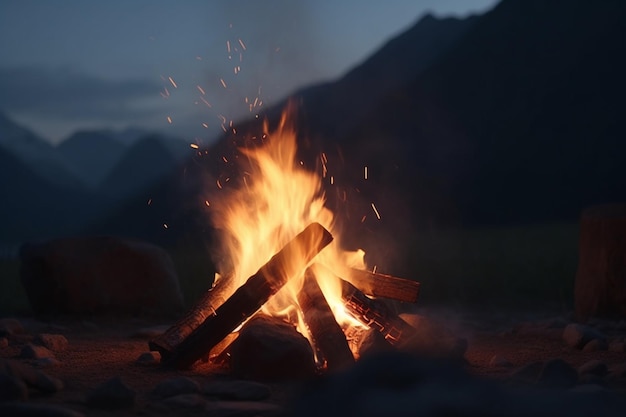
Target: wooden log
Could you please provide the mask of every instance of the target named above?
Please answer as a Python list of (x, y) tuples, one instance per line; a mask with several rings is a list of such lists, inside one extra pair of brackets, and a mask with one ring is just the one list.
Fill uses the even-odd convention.
[(181, 369), (189, 368), (199, 359), (210, 352), (213, 347), (265, 304), (270, 297), (283, 287), (290, 278), (301, 273), (308, 263), (326, 246), (333, 240), (332, 236), (324, 227), (317, 223), (312, 223), (286, 245), (240, 287), (211, 315), (182, 342), (170, 354), (163, 364)]
[(204, 293), (198, 302), (181, 318), (164, 333), (149, 341), (149, 347), (151, 351), (158, 351), (163, 360), (167, 360), (172, 351), (201, 324), (209, 315), (213, 315), (219, 306), (221, 306), (228, 297), (233, 292), (231, 279), (221, 278), (216, 283), (214, 287)]
[(358, 320), (369, 327), (375, 329), (381, 333), (387, 342), (394, 346), (401, 346), (406, 343), (417, 335), (417, 330), (395, 314), (383, 303), (377, 300), (371, 299), (353, 285), (345, 280), (341, 279), (342, 291), (342, 298), (348, 311)]
[(352, 268), (350, 271), (349, 281), (360, 290), (366, 294), (372, 296), (392, 299), (400, 301), (415, 303), (418, 299), (420, 288), (420, 283), (416, 281), (396, 277), (389, 275), (381, 274)]
[(585, 320), (594, 317), (605, 317), (617, 319), (626, 318), (626, 204), (611, 204), (591, 207), (583, 211), (580, 221), (580, 228), (578, 265), (575, 282), (575, 311), (578, 319)]
[(311, 268), (308, 268), (305, 273), (303, 286), (298, 295), (298, 302), (303, 313), (305, 322), (311, 333), (314, 342), (314, 346), (318, 353), (326, 360), (326, 367), (328, 371), (335, 371), (354, 363), (354, 357), (348, 345), (344, 332), (336, 321), (333, 313), (323, 293)]

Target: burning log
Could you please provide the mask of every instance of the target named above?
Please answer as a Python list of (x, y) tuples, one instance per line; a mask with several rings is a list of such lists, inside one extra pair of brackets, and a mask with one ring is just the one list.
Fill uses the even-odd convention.
[(162, 363), (180, 368), (189, 368), (199, 359), (205, 355), (218, 343), (232, 331), (265, 304), (271, 296), (281, 289), (290, 278), (300, 273), (311, 260), (325, 247), (332, 241), (333, 237), (324, 227), (317, 223), (312, 223), (286, 245), (240, 287), (199, 326), (173, 350)]
[(167, 360), (172, 351), (190, 335), (198, 326), (204, 322), (209, 315), (213, 315), (219, 306), (223, 304), (227, 297), (232, 291), (228, 279), (219, 279), (213, 288), (204, 293), (200, 300), (181, 318), (164, 333), (149, 342), (149, 347), (151, 351), (158, 351), (163, 359)]
[(383, 303), (377, 300), (371, 299), (349, 282), (341, 279), (342, 291), (342, 298), (348, 311), (357, 319), (366, 325), (379, 331), (384, 337), (387, 342), (394, 346), (402, 346), (417, 335), (417, 330), (395, 314)]
[(326, 360), (327, 369), (331, 371), (343, 368), (355, 362), (344, 333), (339, 325), (336, 321), (334, 315), (323, 294), (315, 276), (310, 267), (306, 270), (303, 287), (298, 295), (298, 302), (303, 312), (305, 321), (312, 335), (316, 348)]
[(377, 273), (356, 269), (351, 269), (351, 277), (350, 282), (360, 290), (369, 295), (376, 297), (380, 297), (414, 303), (417, 301), (420, 288), (419, 282)]

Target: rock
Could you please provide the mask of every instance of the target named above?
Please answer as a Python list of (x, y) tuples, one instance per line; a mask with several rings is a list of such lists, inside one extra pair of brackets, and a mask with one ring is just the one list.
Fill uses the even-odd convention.
[(132, 337), (146, 339), (152, 339), (164, 333), (169, 329), (170, 325), (161, 325), (157, 326), (146, 327), (139, 329), (134, 333), (133, 333)]
[(626, 204), (609, 204), (591, 207), (584, 210), (580, 218), (580, 226), (579, 259), (575, 282), (575, 310), (578, 317), (584, 319), (595, 316), (622, 318), (626, 317), (626, 272)]
[(608, 345), (605, 339), (594, 339), (585, 344), (585, 345), (582, 350), (585, 352), (589, 352), (604, 351), (608, 349)]
[(5, 404), (0, 404), (0, 415), (16, 417), (83, 417), (84, 414), (67, 408), (56, 405), (27, 403), (7, 403)]
[(42, 358), (35, 360), (35, 365), (42, 368), (48, 368), (57, 367), (61, 366), (61, 362), (57, 359), (53, 357), (44, 357), (46, 358)]
[(256, 315), (245, 324), (240, 331), (238, 337), (232, 344), (230, 349), (231, 357), (230, 363), (233, 374), (239, 377), (254, 379), (276, 379), (307, 378), (315, 375), (316, 370), (312, 348), (308, 340), (296, 330), (294, 326), (280, 319), (263, 315)]
[(151, 351), (147, 352), (143, 352), (136, 360), (135, 363), (141, 365), (154, 365), (160, 363), (160, 359), (161, 357), (159, 352)]
[(537, 381), (542, 385), (557, 388), (569, 388), (575, 386), (578, 380), (578, 372), (570, 365), (562, 359), (553, 359), (546, 362), (545, 363), (540, 373)]
[(9, 401), (15, 401), (26, 400), (28, 397), (28, 389), (26, 385), (20, 378), (10, 375), (4, 373), (0, 373), (0, 402)]
[(271, 390), (269, 386), (260, 383), (249, 381), (236, 380), (234, 381), (212, 381), (202, 384), (202, 392), (206, 395), (213, 397), (217, 397), (221, 399), (230, 400), (259, 401), (271, 397)]
[(600, 376), (604, 376), (608, 373), (608, 369), (607, 365), (603, 361), (597, 360), (590, 360), (584, 364), (579, 367), (578, 370), (579, 375), (590, 374)]
[(196, 381), (188, 377), (181, 376), (179, 377), (170, 378), (162, 381), (153, 389), (152, 394), (153, 396), (161, 398), (166, 398), (184, 394), (195, 394), (201, 392), (200, 385)]
[(41, 345), (54, 352), (60, 352), (65, 350), (68, 346), (68, 340), (63, 335), (59, 334), (48, 334), (44, 333), (36, 336), (34, 340), (34, 343)]
[(9, 343), (7, 338), (5, 337), (0, 337), (0, 349), (4, 349), (4, 348), (8, 347)]
[(623, 341), (614, 341), (609, 344), (608, 349), (610, 351), (615, 352), (619, 352), (621, 353), (626, 352), (626, 343)]
[(568, 346), (581, 349), (589, 342), (594, 339), (606, 340), (606, 336), (593, 328), (583, 325), (575, 323), (571, 323), (564, 328), (563, 335), (563, 339)]
[(610, 368), (609, 377), (611, 379), (615, 379), (626, 378), (626, 363), (622, 363), (614, 366)]
[(17, 334), (24, 333), (24, 328), (22, 324), (19, 320), (12, 318), (4, 318), (0, 320), (0, 337), (4, 337)]
[(96, 387), (87, 397), (87, 404), (92, 407), (100, 409), (115, 410), (133, 407), (135, 401), (136, 393), (122, 381), (121, 377), (117, 376), (110, 379)]
[(26, 359), (35, 359), (50, 358), (54, 357), (54, 353), (48, 349), (46, 347), (32, 344), (27, 344), (21, 349), (19, 357)]
[(207, 400), (199, 394), (195, 393), (189, 393), (185, 394), (180, 394), (168, 397), (161, 402), (170, 408), (179, 409), (193, 409), (200, 410), (204, 409), (207, 405)]
[(395, 348), (422, 356), (437, 358), (462, 359), (468, 347), (467, 339), (457, 337), (448, 326), (444, 322), (418, 314), (413, 314), (403, 313), (398, 316), (416, 329), (416, 336)]
[(494, 355), (491, 359), (489, 363), (490, 368), (491, 367), (511, 367), (512, 363), (506, 358), (502, 356), (498, 355)]
[(33, 368), (25, 364), (11, 360), (4, 360), (0, 359), (0, 373), (12, 376), (21, 380), (28, 386), (43, 393), (52, 394), (57, 392), (63, 389), (64, 385), (62, 381), (56, 378), (52, 377), (41, 371), (33, 369)]
[(579, 375), (578, 384), (581, 385), (591, 385), (606, 386), (607, 382), (603, 376), (596, 375), (589, 373), (584, 373), (586, 374), (581, 374)]
[(394, 351), (394, 348), (388, 343), (380, 332), (373, 328), (368, 328), (362, 335), (359, 341), (358, 352), (358, 357), (364, 357), (379, 354), (385, 352), (389, 352)]
[(527, 364), (513, 372), (510, 377), (511, 381), (519, 383), (536, 383), (544, 367), (544, 362), (538, 361), (540, 362), (534, 362)]
[(206, 415), (218, 416), (257, 417), (255, 416), (264, 417), (283, 416), (287, 415), (283, 407), (273, 404), (261, 402), (237, 401), (217, 401), (213, 402), (208, 402), (206, 406)]
[(604, 386), (596, 384), (590, 383), (585, 383), (587, 384), (582, 384), (574, 387), (570, 389), (570, 392), (581, 394), (591, 394), (604, 393), (608, 391)]
[[(171, 314), (183, 309), (183, 300), (176, 271), (168, 253), (160, 247), (140, 241), (113, 237), (78, 237), (52, 240), (45, 243), (24, 245), (20, 251), (21, 266), (20, 277), (33, 310), (38, 313), (97, 314), (101, 313), (128, 314)], [(90, 285), (84, 285), (87, 279)]]

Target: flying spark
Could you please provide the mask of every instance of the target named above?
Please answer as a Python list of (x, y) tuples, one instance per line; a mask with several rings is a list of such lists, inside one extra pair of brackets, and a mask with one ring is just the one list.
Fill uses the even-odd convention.
[(177, 85), (171, 76), (169, 77), (168, 78), (170, 82), (174, 88), (177, 88)]
[(372, 201), (371, 206), (378, 220), (382, 219), (381, 218), (380, 214), (377, 209), (374, 203)]

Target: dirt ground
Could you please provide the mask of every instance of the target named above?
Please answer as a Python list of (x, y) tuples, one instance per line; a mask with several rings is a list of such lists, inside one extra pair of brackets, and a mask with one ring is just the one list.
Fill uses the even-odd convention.
[[(158, 365), (141, 365), (135, 362), (139, 356), (148, 350), (148, 336), (138, 337), (138, 331), (152, 326), (167, 324), (157, 320), (131, 319), (101, 319), (81, 320), (74, 318), (56, 318), (50, 321), (19, 318), (26, 330), (24, 334), (13, 336), (8, 346), (0, 349), (0, 357), (14, 359), (37, 366), (33, 360), (18, 358), (21, 348), (36, 333), (53, 333), (65, 335), (69, 342), (67, 349), (54, 353), (60, 364), (39, 369), (64, 382), (65, 388), (52, 396), (33, 395), (29, 401), (48, 404), (60, 404), (90, 415), (167, 415), (164, 411), (151, 408), (153, 398), (150, 393), (159, 382), (171, 377), (183, 375), (202, 380), (217, 380), (230, 378), (226, 370), (210, 364), (197, 364), (192, 370), (182, 371), (164, 369)], [(568, 347), (563, 340), (563, 326), (567, 321), (562, 317), (543, 319), (537, 313), (529, 319), (519, 316), (498, 319), (491, 316), (453, 314), (444, 318), (450, 325), (450, 329), (457, 332), (468, 340), (468, 348), (465, 354), (466, 368), (470, 373), (488, 378), (505, 380), (516, 370), (530, 363), (560, 358), (576, 368), (591, 360), (597, 359), (603, 361), (610, 368), (626, 363), (626, 353), (606, 350), (587, 352)], [(100, 384), (116, 376), (121, 376), (122, 380), (137, 393), (135, 407), (121, 411), (109, 412), (88, 408), (85, 404), (86, 395)], [(272, 390), (272, 395), (267, 401), (274, 404), (288, 405), (298, 390), (298, 383), (268, 383)], [(495, 355), (509, 361), (508, 365), (494, 366), (491, 362)]]

